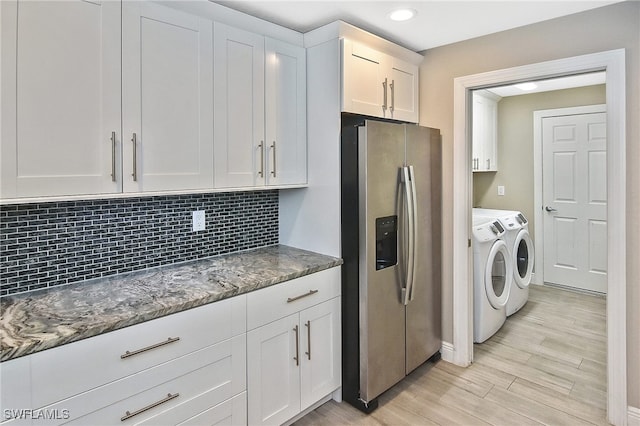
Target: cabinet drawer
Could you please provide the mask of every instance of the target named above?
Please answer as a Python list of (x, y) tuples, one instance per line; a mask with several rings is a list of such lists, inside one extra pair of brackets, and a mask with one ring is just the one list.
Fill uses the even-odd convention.
[(262, 325), (292, 314), (306, 308), (340, 295), (341, 284), (340, 267), (335, 267), (269, 287), (247, 294), (247, 329), (251, 330)]
[(184, 421), (176, 422), (173, 417), (165, 420), (164, 413), (156, 417), (151, 418), (141, 424), (150, 426), (166, 424), (177, 424), (181, 426), (221, 425), (240, 426), (240, 425), (247, 426), (246, 392), (242, 393), (222, 403), (208, 409)]
[[(246, 337), (241, 335), (125, 378), (57, 403), (47, 408), (49, 410), (68, 410), (70, 417), (69, 424), (88, 425), (138, 424), (148, 419), (150, 424), (175, 424), (190, 418), (213, 406), (217, 405), (246, 390)], [(137, 411), (140, 413), (123, 420), (122, 418)], [(169, 396), (179, 395), (174, 398)]]
[(171, 360), (245, 332), (246, 328), (246, 297), (242, 295), (237, 297), (231, 298), (150, 321), (31, 355), (32, 381), (32, 408), (42, 407)]

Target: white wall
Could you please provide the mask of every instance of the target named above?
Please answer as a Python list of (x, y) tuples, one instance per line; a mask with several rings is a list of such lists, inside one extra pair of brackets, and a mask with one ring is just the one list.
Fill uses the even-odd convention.
[[(640, 2), (628, 1), (466, 41), (424, 51), (425, 59), (420, 68), (420, 124), (441, 129), (443, 137), (443, 212), (452, 212), (453, 166), (453, 78), (523, 65), (622, 48), (626, 48), (627, 156), (627, 190), (626, 194), (627, 214), (627, 252), (630, 256), (627, 261), (627, 314), (628, 404), (640, 408), (640, 309), (640, 265), (637, 254), (640, 250), (640, 165), (640, 122), (639, 118), (640, 87)], [(452, 216), (444, 214), (443, 222), (443, 339), (452, 342), (453, 327), (452, 296), (453, 287), (452, 276)]]

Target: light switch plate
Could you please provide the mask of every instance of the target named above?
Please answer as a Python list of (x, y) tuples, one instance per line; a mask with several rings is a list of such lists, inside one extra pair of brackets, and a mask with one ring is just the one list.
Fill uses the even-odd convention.
[(504, 196), (505, 194), (505, 187), (501, 185), (500, 184), (497, 188), (498, 197), (499, 196)]
[(198, 231), (205, 230), (205, 211), (193, 211), (192, 227), (192, 231)]

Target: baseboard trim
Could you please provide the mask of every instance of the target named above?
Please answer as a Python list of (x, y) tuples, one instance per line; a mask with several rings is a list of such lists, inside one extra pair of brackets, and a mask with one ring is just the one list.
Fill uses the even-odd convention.
[(628, 407), (627, 420), (627, 425), (630, 426), (640, 426), (640, 408), (630, 406)]
[(450, 363), (454, 363), (454, 347), (451, 343), (443, 341), (442, 343), (441, 350), (441, 359)]

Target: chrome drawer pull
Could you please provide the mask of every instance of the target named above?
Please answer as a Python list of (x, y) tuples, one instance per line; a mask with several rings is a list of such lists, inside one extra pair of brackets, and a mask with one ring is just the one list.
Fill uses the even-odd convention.
[(295, 357), (293, 358), (296, 362), (296, 366), (299, 366), (299, 330), (298, 325), (296, 325), (293, 330), (295, 332), (295, 336), (296, 352)]
[(274, 140), (273, 143), (271, 146), (271, 147), (273, 150), (273, 161), (272, 165), (273, 169), (271, 172), (272, 176), (275, 177), (276, 177), (276, 143)]
[(150, 345), (150, 346), (133, 351), (127, 351), (123, 354), (121, 355), (121, 359), (123, 359), (142, 353), (162, 346), (179, 341), (180, 339), (179, 337), (173, 338), (169, 337), (167, 340), (156, 344)]
[(308, 351), (304, 353), (308, 356), (308, 360), (311, 360), (311, 324), (310, 320), (306, 322), (305, 325), (307, 328), (307, 335)]
[(287, 299), (287, 303), (290, 303), (305, 297), (318, 293), (319, 290), (310, 290), (309, 292), (302, 295)]
[(260, 148), (261, 155), (260, 160), (260, 170), (258, 173), (259, 177), (264, 177), (264, 143), (265, 142), (261, 141), (258, 147)]
[(112, 147), (112, 164), (111, 166), (112, 170), (111, 174), (112, 182), (116, 182), (116, 133), (117, 132), (113, 131), (110, 138)]
[(169, 393), (165, 398), (133, 412), (126, 411), (125, 416), (121, 417), (121, 421), (124, 421), (135, 416), (151, 409), (169, 401), (178, 397), (180, 393), (171, 394)]
[(137, 182), (137, 138), (136, 133), (133, 133), (131, 141), (132, 141), (133, 145), (133, 156), (132, 160), (133, 170), (132, 175), (134, 183), (136, 180)]

